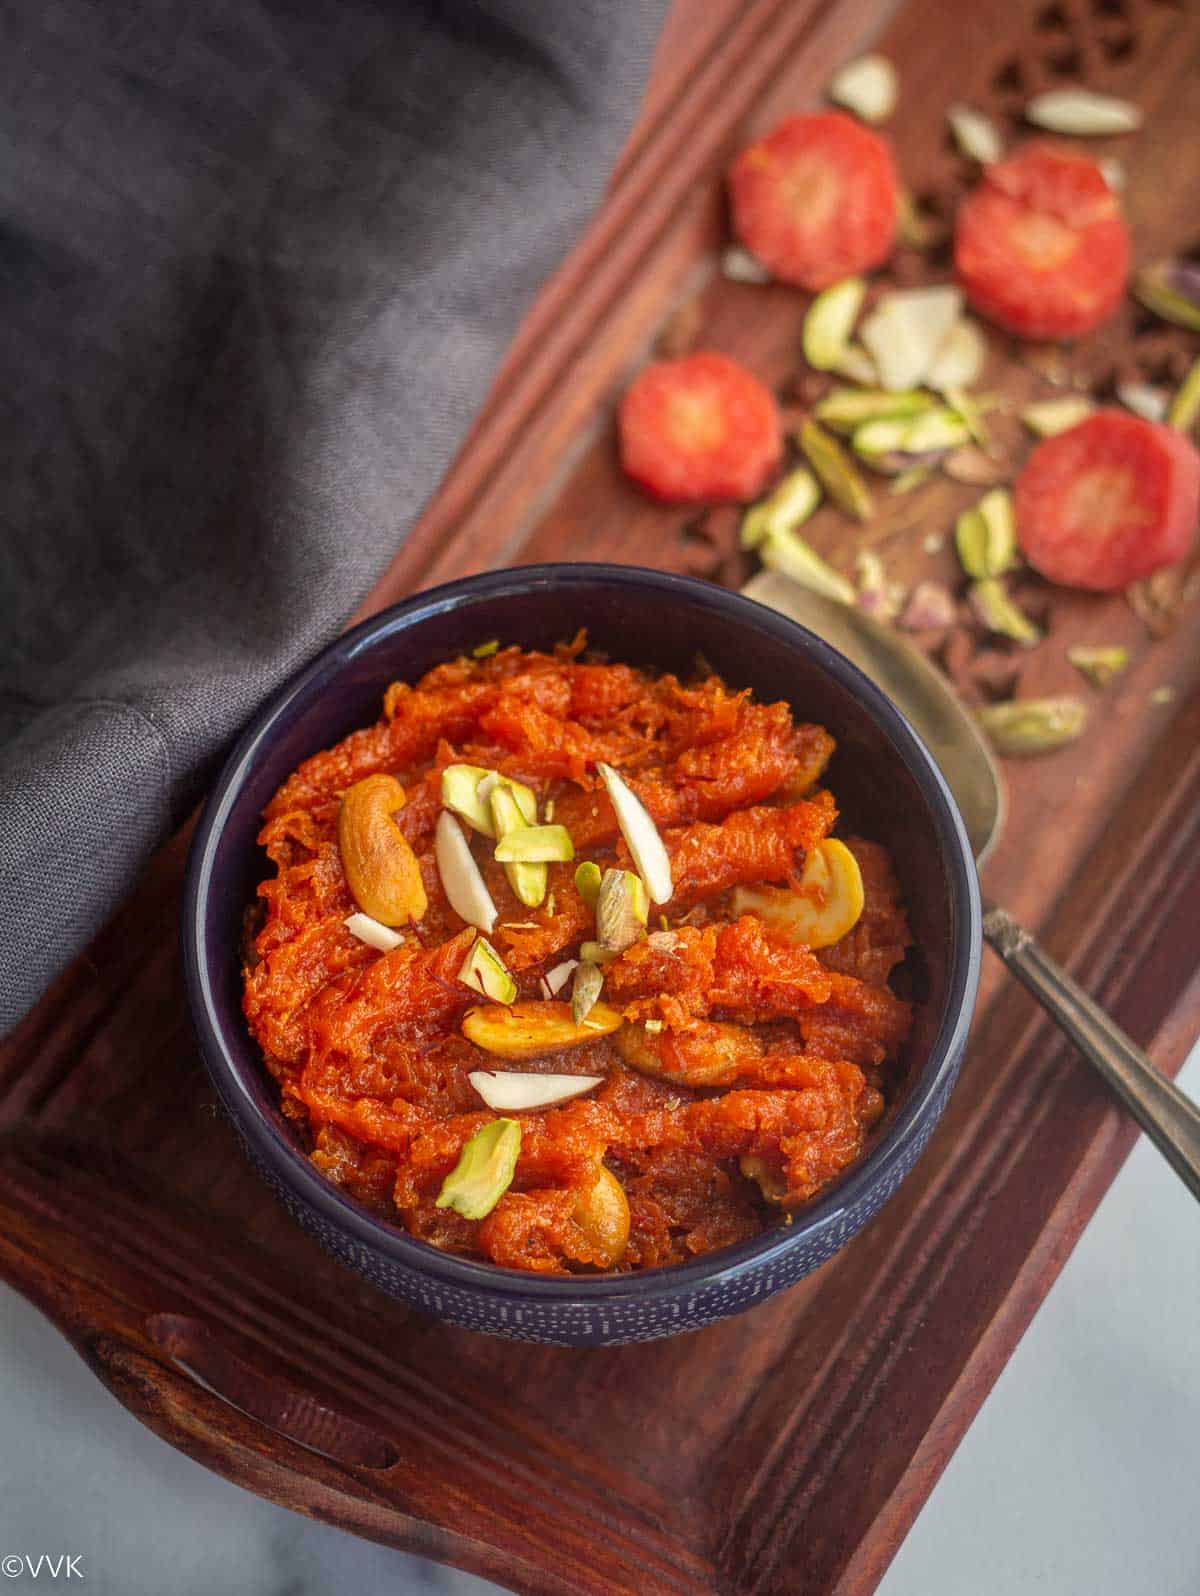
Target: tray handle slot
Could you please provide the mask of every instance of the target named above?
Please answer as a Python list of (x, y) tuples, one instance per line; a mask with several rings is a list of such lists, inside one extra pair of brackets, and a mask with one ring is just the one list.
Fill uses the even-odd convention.
[(339, 1465), (374, 1470), (386, 1470), (401, 1461), (398, 1448), (368, 1426), (316, 1401), (312, 1396), (284, 1380), (254, 1367), (228, 1348), (202, 1321), (185, 1315), (155, 1314), (146, 1323), (147, 1334), (181, 1371), (223, 1401), (281, 1435)]

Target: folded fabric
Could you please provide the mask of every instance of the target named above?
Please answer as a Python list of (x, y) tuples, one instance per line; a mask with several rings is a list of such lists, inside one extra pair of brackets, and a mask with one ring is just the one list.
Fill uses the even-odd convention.
[(641, 98), (663, 0), (377, 0), (137, 0), (27, 0), (7, 12), (0, 62), (0, 353), (6, 467), (0, 487), (0, 1033), (10, 1028), (115, 907), (150, 852), (187, 813), (220, 751), (257, 703), (342, 626), (394, 552), (450, 461), (524, 308), (592, 211)]

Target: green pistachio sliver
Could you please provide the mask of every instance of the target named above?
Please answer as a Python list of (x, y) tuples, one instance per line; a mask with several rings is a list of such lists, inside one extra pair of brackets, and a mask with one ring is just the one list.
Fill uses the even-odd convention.
[(834, 369), (849, 345), (855, 322), (861, 309), (866, 290), (865, 280), (852, 276), (818, 293), (805, 316), (802, 338), (803, 355), (811, 367), (821, 371)]
[(865, 523), (873, 512), (871, 495), (853, 463), (837, 440), (816, 422), (810, 420), (803, 424), (797, 436), (798, 443), (828, 495), (845, 512)]
[(765, 539), (759, 552), (765, 566), (786, 576), (804, 588), (845, 604), (854, 604), (856, 592), (849, 580), (830, 566), (797, 533), (776, 533)]
[(851, 446), (854, 452), (869, 463), (875, 457), (904, 451), (909, 424), (908, 419), (882, 418), (867, 422), (855, 429), (851, 439)]
[(463, 818), (475, 830), (487, 836), (495, 836), (490, 806), (479, 798), (478, 790), (481, 782), (495, 773), (484, 768), (463, 764), (452, 764), (443, 769), (441, 783), (441, 799), (444, 806)]
[(989, 631), (1009, 638), (1027, 648), (1035, 646), (1040, 640), (1041, 633), (1016, 606), (998, 578), (988, 577), (973, 583), (969, 595), (973, 608)]
[(902, 448), (903, 452), (916, 455), (960, 447), (971, 438), (970, 426), (965, 417), (955, 408), (938, 408), (913, 418), (908, 424)]
[(1175, 261), (1160, 261), (1144, 268), (1134, 278), (1133, 291), (1137, 299), (1147, 308), (1164, 319), (1193, 331), (1200, 331), (1200, 296), (1193, 285), (1194, 268), (1183, 268)]
[(584, 941), (580, 947), (580, 960), (584, 963), (588, 963), (602, 966), (610, 962), (617, 957), (616, 952), (597, 941)]
[(977, 718), (992, 744), (1000, 754), (1012, 757), (1030, 757), (1052, 752), (1078, 739), (1084, 731), (1088, 716), (1087, 708), (1081, 699), (1068, 695), (988, 705), (977, 712)]
[(945, 397), (952, 410), (959, 416), (966, 427), (971, 439), (982, 449), (990, 449), (991, 439), (980, 408), (974, 398), (964, 389), (957, 387), (946, 390)]
[(820, 487), (813, 473), (806, 467), (799, 467), (786, 475), (768, 497), (751, 507), (743, 519), (739, 539), (742, 549), (757, 548), (771, 531), (792, 531), (808, 519), (820, 502)]
[(594, 963), (584, 961), (580, 963), (575, 971), (572, 984), (571, 1003), (572, 1018), (575, 1024), (582, 1024), (599, 998), (603, 987), (603, 971)]
[(1005, 489), (995, 489), (984, 495), (976, 506), (962, 513), (957, 519), (955, 532), (956, 546), (960, 561), (967, 574), (978, 581), (998, 577), (1014, 566), (1016, 558), (1016, 534), (1011, 495)]
[(587, 907), (594, 911), (602, 880), (602, 873), (599, 866), (590, 860), (579, 865), (575, 873), (574, 881), (576, 888)]
[(1076, 645), (1067, 649), (1067, 660), (1097, 688), (1102, 688), (1128, 667), (1130, 660), (1129, 650), (1125, 647), (1116, 645), (1108, 646)]
[[(510, 886), (519, 900), (528, 907), (538, 907), (544, 900), (547, 888), (547, 871), (545, 863), (508, 862), (503, 865)], [(501, 844), (513, 833), (528, 829), (529, 824), (513, 792), (507, 784), (498, 783), (492, 787), (489, 795), (496, 838)]]
[(937, 401), (929, 394), (918, 390), (891, 392), (881, 389), (857, 389), (839, 388), (830, 393), (815, 406), (814, 413), (818, 420), (831, 430), (843, 434), (851, 434), (867, 422), (912, 417), (935, 408)]
[(517, 983), (501, 957), (483, 935), (477, 937), (458, 972), (458, 981), (497, 1003), (511, 1005), (519, 995)]
[(499, 1118), (480, 1128), (465, 1144), (455, 1167), (443, 1182), (436, 1204), (438, 1208), (449, 1207), (468, 1220), (481, 1220), (490, 1213), (512, 1182), (521, 1145), (521, 1126), (517, 1120)]
[(1081, 395), (1073, 395), (1057, 399), (1038, 402), (1025, 407), (1021, 412), (1021, 419), (1027, 428), (1041, 438), (1052, 437), (1075, 426), (1092, 414), (1095, 408), (1091, 400)]
[(649, 913), (649, 897), (644, 883), (636, 873), (618, 869), (608, 869), (604, 873), (595, 909), (597, 936), (602, 945), (615, 953), (623, 951), (639, 939), (647, 926)]
[(497, 845), (494, 856), (498, 862), (507, 864), (528, 863), (568, 862), (574, 858), (574, 849), (568, 830), (560, 825), (546, 825), (521, 827), (507, 833)]
[(889, 487), (889, 494), (895, 496), (906, 494), (921, 486), (932, 474), (934, 468), (931, 464), (923, 462), (913, 465), (896, 476)]
[(1191, 432), (1200, 413), (1200, 358), (1191, 367), (1187, 376), (1172, 400), (1167, 412), (1166, 421), (1172, 427), (1184, 432)]
[(874, 361), (860, 345), (851, 344), (842, 353), (832, 368), (838, 375), (865, 386), (875, 386), (878, 382), (878, 373)]
[(473, 658), (480, 660), (490, 657), (499, 651), (500, 643), (498, 639), (492, 639), (478, 645), (471, 651)]

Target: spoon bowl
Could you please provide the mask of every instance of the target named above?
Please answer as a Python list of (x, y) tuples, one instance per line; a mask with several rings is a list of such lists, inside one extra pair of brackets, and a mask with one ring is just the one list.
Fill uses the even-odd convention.
[[(899, 633), (856, 608), (811, 592), (777, 572), (762, 571), (743, 590), (745, 595), (788, 616), (844, 654), (895, 703), (934, 757), (958, 805), (977, 866), (981, 869), (1001, 831), (1006, 807), (1001, 776), (980, 728), (941, 673)], [(1182, 1093), (1006, 911), (984, 901), (984, 938), (1096, 1069), (1190, 1189), (1200, 1200), (1200, 1108)]]

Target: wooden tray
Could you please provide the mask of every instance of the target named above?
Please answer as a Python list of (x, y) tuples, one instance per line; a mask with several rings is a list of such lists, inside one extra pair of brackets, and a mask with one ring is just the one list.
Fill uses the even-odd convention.
[[(917, 1170), (874, 1224), (814, 1278), (749, 1315), (680, 1341), (595, 1352), (508, 1345), (417, 1319), (332, 1264), (286, 1219), (248, 1169), (199, 1068), (181, 993), (175, 930), (185, 838), (155, 860), (128, 905), (47, 996), (0, 1055), (0, 1269), (61, 1328), (122, 1403), (168, 1440), (239, 1484), (358, 1533), (484, 1573), (521, 1591), (575, 1593), (870, 1591), (1132, 1143), (1132, 1129), (1019, 990), (989, 965), (973, 1046), (949, 1112)], [(746, 133), (813, 101), (833, 65), (873, 39), (892, 7), (869, 0), (682, 0), (662, 46), (650, 100), (599, 219), (537, 303), (452, 474), (370, 601), (373, 608), (438, 579), (521, 559), (592, 557), (656, 562), (736, 583), (747, 575), (727, 514), (694, 519), (646, 505), (620, 479), (613, 462), (610, 403), (669, 312), (686, 303), (693, 330), (783, 385), (794, 373), (803, 300), (785, 289), (740, 287), (713, 275), (723, 225), (717, 173)], [(1071, 639), (1130, 643), (1136, 663), (1096, 704), (1090, 735), (1068, 752), (1011, 770), (1011, 818), (986, 887), (1034, 927), (1168, 1071), (1178, 1067), (1200, 1019), (1194, 928), (1200, 923), (1200, 610), (1179, 576), (1138, 601), (1163, 635), (1153, 642), (1126, 600), (1055, 595), (1049, 641), (1026, 666), (1025, 689), (1078, 688), (1062, 652)], [(901, 68), (904, 104), (893, 130), (904, 171), (938, 218), (968, 174), (946, 144), (940, 112), (954, 98), (990, 107), (1010, 130), (1025, 95), (1071, 74), (1133, 96), (1147, 109), (1148, 130), (1124, 144), (1132, 219), (1142, 260), (1190, 245), (1184, 199), (1200, 178), (1193, 122), (1200, 13), (1151, 0), (976, 0), (969, 8), (912, 0), (891, 21), (884, 43)], [(1001, 357), (988, 384), (1012, 397), (1050, 387), (1056, 364), (1102, 386), (1117, 372), (1169, 379), (1191, 358), (1188, 340), (1130, 311), (1066, 360), (1042, 351), (1039, 376)], [(869, 534), (898, 576), (953, 573), (952, 554), (923, 547), (978, 490), (944, 484), (895, 500)], [(847, 567), (846, 524), (825, 516), (812, 536)], [(945, 270), (937, 252), (896, 262), (901, 278)]]

